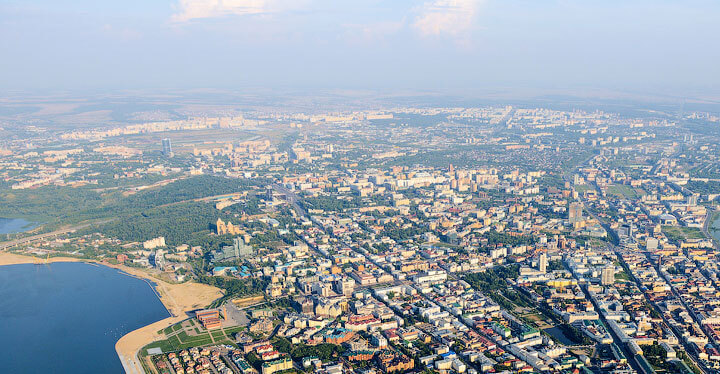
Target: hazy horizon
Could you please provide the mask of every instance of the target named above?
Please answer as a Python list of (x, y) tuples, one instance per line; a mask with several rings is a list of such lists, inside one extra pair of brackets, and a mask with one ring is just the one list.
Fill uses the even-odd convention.
[(687, 96), (717, 98), (720, 73), (718, 36), (720, 32), (720, 3), (709, 1), (629, 1), (625, 2), (456, 0), (343, 2), (319, 0), (182, 0), (105, 2), (40, 0), (31, 2), (8, 0), (0, 8), (0, 46), (5, 52), (0, 64), (0, 93), (25, 92), (115, 90), (234, 89), (252, 87), (267, 90), (364, 90), (461, 92), (484, 90), (563, 92), (586, 91), (630, 92), (679, 97)]

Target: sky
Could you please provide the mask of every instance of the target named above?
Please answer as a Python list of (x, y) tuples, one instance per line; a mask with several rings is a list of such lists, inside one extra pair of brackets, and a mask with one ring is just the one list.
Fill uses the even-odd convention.
[(720, 0), (617, 0), (429, 0), (425, 1), (387, 0), (1, 0), (0, 13), (0, 92), (36, 90), (245, 88), (288, 89), (456, 90), (521, 88), (630, 90), (640, 92), (717, 93), (720, 86)]

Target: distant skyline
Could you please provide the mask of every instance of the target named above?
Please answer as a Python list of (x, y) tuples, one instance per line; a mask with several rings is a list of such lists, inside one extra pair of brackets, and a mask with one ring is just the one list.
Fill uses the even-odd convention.
[(554, 91), (592, 89), (720, 97), (720, 2), (652, 0), (622, 1), (440, 0), (417, 1), (259, 0), (156, 0), (95, 1), (83, 0), (5, 0), (0, 6), (0, 91), (87, 90), (155, 90), (203, 88), (234, 89), (251, 86), (266, 89), (303, 89), (438, 90), (447, 91), (506, 89)]

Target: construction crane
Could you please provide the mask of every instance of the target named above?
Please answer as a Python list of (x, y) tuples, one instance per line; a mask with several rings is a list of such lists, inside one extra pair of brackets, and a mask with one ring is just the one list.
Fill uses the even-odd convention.
[(36, 266), (37, 265), (49, 264), (49, 252), (44, 260), (35, 256), (33, 256), (33, 262)]

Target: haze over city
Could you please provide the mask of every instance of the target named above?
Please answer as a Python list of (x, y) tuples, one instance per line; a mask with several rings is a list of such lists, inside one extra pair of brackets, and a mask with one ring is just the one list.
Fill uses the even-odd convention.
[(675, 96), (716, 96), (720, 77), (719, 65), (720, 5), (715, 1), (563, 1), (431, 0), (427, 1), (229, 0), (89, 1), (45, 0), (27, 1), (9, 0), (0, 5), (0, 43), (4, 57), (0, 63), (0, 89), (7, 91), (109, 89), (252, 88), (317, 89), (438, 90), (499, 89), (544, 91), (594, 89), (654, 93)]
[(4, 0), (0, 10), (0, 373), (257, 374), (720, 374), (720, 3), (716, 1), (426, 0), (158, 0), (152, 1)]

